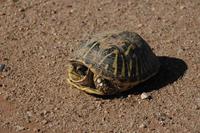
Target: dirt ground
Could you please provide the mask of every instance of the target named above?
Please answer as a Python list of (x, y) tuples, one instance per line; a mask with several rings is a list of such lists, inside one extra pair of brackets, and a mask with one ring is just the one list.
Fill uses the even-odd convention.
[[(13, 133), (17, 132), (24, 133), (47, 133), (54, 132), (58, 133), (75, 132), (85, 132), (89, 133), (93, 132), (136, 133), (148, 132), (181, 133), (200, 133), (200, 0), (194, 0), (106, 0), (4, 0), (0, 0), (0, 64), (5, 64), (5, 68), (0, 73), (0, 133)], [(95, 97), (82, 92), (70, 86), (66, 81), (66, 69), (68, 56), (79, 47), (80, 41), (90, 35), (109, 30), (123, 30), (134, 31), (140, 34), (150, 45), (158, 56), (162, 65), (159, 74), (145, 83), (138, 86), (130, 91), (114, 97)], [(142, 100), (140, 96), (143, 91), (152, 96), (150, 100)]]

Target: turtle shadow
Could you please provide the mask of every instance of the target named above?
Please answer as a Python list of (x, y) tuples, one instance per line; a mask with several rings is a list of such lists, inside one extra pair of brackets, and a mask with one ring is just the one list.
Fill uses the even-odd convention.
[(106, 99), (122, 98), (126, 98), (129, 95), (133, 94), (137, 95), (142, 93), (145, 92), (150, 92), (154, 90), (158, 90), (174, 82), (183, 77), (184, 74), (188, 68), (186, 63), (181, 59), (176, 58), (172, 57), (160, 56), (158, 57), (161, 65), (158, 74), (147, 81), (136, 86), (128, 91), (122, 93), (117, 95), (109, 96), (101, 96), (101, 98)]

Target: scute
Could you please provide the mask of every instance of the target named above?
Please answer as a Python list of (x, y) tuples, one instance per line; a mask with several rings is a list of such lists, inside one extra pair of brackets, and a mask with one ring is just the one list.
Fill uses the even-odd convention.
[(118, 80), (123, 81), (137, 81), (144, 80), (154, 74), (158, 71), (160, 65), (157, 57), (152, 51), (150, 47), (137, 33), (124, 31), (125, 32), (114, 32), (106, 33), (99, 35), (95, 36), (89, 40), (78, 50), (74, 54), (72, 60), (76, 60), (82, 62), (92, 70), (96, 74), (100, 74), (104, 77), (108, 79)]

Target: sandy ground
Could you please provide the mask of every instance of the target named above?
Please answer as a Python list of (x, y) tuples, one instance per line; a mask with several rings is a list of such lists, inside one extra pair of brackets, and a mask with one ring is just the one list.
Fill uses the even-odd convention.
[[(88, 133), (92, 132), (137, 133), (145, 132), (182, 133), (200, 133), (200, 0), (137, 0), (29, 0), (0, 0), (0, 64), (5, 64), (6, 66), (0, 74), (0, 133), (13, 133), (17, 132), (24, 133), (47, 133), (54, 132), (58, 133), (75, 132), (81, 132)], [(66, 81), (66, 73), (67, 59), (71, 52), (77, 49), (81, 40), (90, 35), (109, 30), (125, 30), (134, 31), (138, 33), (148, 42), (160, 59), (162, 65), (159, 74), (155, 77), (147, 82), (134, 88), (133, 90), (118, 96), (100, 98), (89, 95), (71, 87)], [(139, 97), (143, 91), (152, 96), (150, 100), (143, 100)]]

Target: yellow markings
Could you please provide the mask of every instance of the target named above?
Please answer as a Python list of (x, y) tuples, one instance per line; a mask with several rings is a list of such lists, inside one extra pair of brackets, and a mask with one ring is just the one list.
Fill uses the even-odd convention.
[(134, 60), (130, 59), (128, 67), (128, 76), (131, 77), (132, 69), (133, 65), (133, 61)]
[(113, 54), (114, 53), (109, 53), (111, 54), (107, 54), (99, 63), (99, 65), (101, 65), (105, 59), (109, 56)]
[(127, 76), (125, 75), (125, 71), (126, 67), (125, 66), (125, 61), (123, 53), (121, 56), (122, 58), (122, 72), (121, 73), (122, 77), (123, 77)]
[[(128, 76), (131, 77), (132, 69), (133, 64), (133, 60), (131, 59), (130, 58), (127, 66), (128, 68), (127, 72), (128, 70)], [(129, 46), (125, 52), (126, 53), (124, 53), (126, 57), (129, 55), (131, 49), (133, 49), (133, 45), (129, 45)]]
[(85, 58), (88, 53), (99, 43), (97, 42), (96, 41), (84, 55), (83, 58)]
[(129, 46), (125, 52), (126, 57), (127, 56), (132, 48), (132, 45), (129, 45)]
[(75, 83), (69, 79), (67, 79), (68, 83), (77, 88), (78, 89), (79, 89), (86, 92), (86, 93), (93, 94), (101, 95), (105, 95), (102, 91), (92, 88), (84, 86), (78, 85), (80, 84)]
[(117, 50), (115, 50), (114, 53), (116, 54), (113, 65), (114, 71), (114, 75), (117, 76), (118, 62), (119, 51)]
[(129, 53), (132, 48), (133, 51), (136, 47), (136, 46), (132, 44), (131, 43), (125, 52), (126, 57), (128, 54), (129, 56)]

